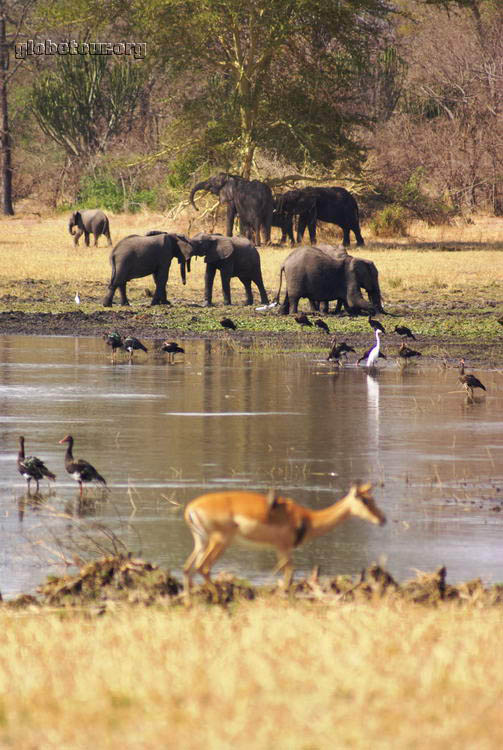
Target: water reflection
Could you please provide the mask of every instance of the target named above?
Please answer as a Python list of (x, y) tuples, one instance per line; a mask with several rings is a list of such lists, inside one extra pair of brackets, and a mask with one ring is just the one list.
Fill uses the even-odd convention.
[[(446, 563), (450, 580), (481, 575), (490, 580), (503, 580), (500, 528), (501, 482), (502, 375), (484, 372), (487, 397), (469, 406), (458, 388), (456, 370), (407, 369), (406, 376), (389, 364), (374, 374), (347, 365), (336, 372), (325, 362), (298, 357), (237, 351), (231, 344), (206, 341), (184, 341), (185, 360), (175, 366), (152, 352), (130, 365), (123, 359), (112, 365), (102, 339), (2, 337), (0, 341), (0, 491), (1, 515), (0, 590), (4, 595), (33, 588), (54, 564), (70, 558), (76, 544), (91, 549), (94, 530), (101, 550), (120, 543), (178, 573), (192, 543), (180, 510), (187, 501), (207, 490), (236, 486), (265, 490), (275, 486), (309, 507), (323, 507), (343, 495), (355, 479), (374, 481), (376, 500), (390, 518), (384, 530), (352, 520), (296, 553), (296, 570), (306, 572), (317, 562), (325, 573), (352, 573), (384, 554), (393, 573), (403, 579), (415, 568), (427, 569)], [(26, 434), (30, 452), (42, 458), (58, 476), (55, 489), (37, 504), (21, 499), (25, 481), (17, 474), (15, 460), (19, 434)], [(112, 491), (108, 500), (92, 489), (86, 491), (86, 503), (79, 503), (77, 486), (64, 470), (64, 447), (57, 444), (70, 431), (76, 439), (76, 453), (100, 468)], [(259, 581), (269, 577), (275, 555), (262, 548), (232, 547), (218, 564)]]

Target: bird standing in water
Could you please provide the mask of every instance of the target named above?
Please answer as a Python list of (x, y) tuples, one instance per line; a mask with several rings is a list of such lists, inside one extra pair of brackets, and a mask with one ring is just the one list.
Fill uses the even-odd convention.
[(406, 365), (412, 358), (422, 356), (421, 352), (412, 349), (407, 347), (405, 343), (402, 343), (399, 349), (398, 354), (399, 358), (402, 358), (400, 363), (402, 367)]
[(65, 456), (65, 467), (67, 472), (79, 483), (80, 491), (80, 496), (82, 499), (83, 489), (83, 483), (94, 481), (106, 486), (106, 481), (89, 462), (83, 459), (75, 460), (73, 456), (73, 444), (74, 440), (71, 435), (67, 435), (63, 439), (59, 441), (60, 444), (67, 443), (68, 445)]
[(108, 334), (104, 334), (103, 337), (106, 342), (106, 344), (112, 348), (112, 356), (111, 354), (112, 361), (115, 361), (116, 350), (123, 347), (123, 342), (120, 334), (116, 331)]
[(349, 346), (346, 342), (341, 342), (341, 344), (337, 344), (335, 337), (332, 342), (332, 346), (328, 355), (327, 360), (331, 360), (335, 361), (339, 363), (341, 355), (347, 357), (347, 354), (350, 352), (356, 353), (353, 347)]
[(465, 362), (462, 358), (459, 363), (460, 367), (458, 380), (462, 384), (468, 395), (471, 400), (473, 400), (473, 392), (474, 388), (480, 388), (485, 391), (487, 390), (480, 380), (470, 373), (465, 373)]
[(376, 365), (377, 359), (379, 358), (380, 350), (380, 340), (381, 332), (380, 328), (375, 330), (376, 340), (376, 344), (370, 351), (367, 358), (366, 366), (370, 369), (374, 369)]
[(129, 361), (132, 362), (133, 352), (136, 350), (143, 350), (144, 352), (148, 352), (148, 349), (135, 337), (130, 336), (125, 339), (123, 343), (123, 347), (129, 354)]
[(174, 362), (175, 355), (178, 353), (184, 353), (184, 349), (177, 344), (176, 342), (172, 341), (171, 342), (165, 341), (161, 346), (161, 351), (168, 353), (169, 357), (168, 362)]
[(224, 318), (220, 320), (220, 325), (224, 328), (230, 330), (236, 330), (237, 327), (235, 323), (229, 318)]
[(19, 473), (27, 480), (28, 490), (28, 494), (30, 494), (30, 483), (32, 479), (36, 481), (36, 493), (39, 493), (39, 481), (44, 477), (50, 480), (56, 480), (56, 475), (49, 471), (41, 459), (34, 456), (25, 457), (25, 448), (24, 450), (25, 437), (19, 436), (19, 450), (17, 460), (17, 465)]

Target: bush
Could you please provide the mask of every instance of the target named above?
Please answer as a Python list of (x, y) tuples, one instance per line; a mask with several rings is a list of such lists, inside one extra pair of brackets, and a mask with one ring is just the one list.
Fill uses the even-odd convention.
[(157, 192), (152, 189), (125, 190), (112, 178), (107, 176), (97, 177), (86, 176), (82, 180), (75, 207), (82, 208), (101, 208), (115, 213), (124, 212), (137, 213), (142, 207), (155, 208), (157, 203)]
[(393, 204), (376, 213), (370, 222), (370, 228), (373, 234), (378, 237), (403, 236), (407, 236), (407, 222), (406, 211), (399, 205)]

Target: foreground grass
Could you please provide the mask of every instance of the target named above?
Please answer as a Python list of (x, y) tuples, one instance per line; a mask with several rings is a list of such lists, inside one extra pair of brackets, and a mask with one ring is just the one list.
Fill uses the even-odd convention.
[(501, 716), (503, 653), (500, 643), (501, 617), (500, 609), (458, 609), (447, 604), (436, 610), (403, 603), (340, 605), (290, 603), (280, 598), (241, 604), (233, 611), (195, 606), (192, 610), (127, 608), (94, 620), (79, 614), (0, 614), (3, 636), (0, 648), (0, 743), (2, 747), (31, 748), (147, 748), (174, 747), (220, 749), (225, 748), (401, 748), (499, 748), (503, 743)]

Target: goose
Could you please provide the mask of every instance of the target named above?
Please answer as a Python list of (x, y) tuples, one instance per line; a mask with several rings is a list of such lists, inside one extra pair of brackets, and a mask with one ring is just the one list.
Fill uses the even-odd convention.
[(379, 321), (372, 319), (370, 315), (368, 318), (368, 322), (371, 327), (372, 327), (374, 331), (380, 330), (383, 334), (384, 333), (386, 332), (384, 327)]
[(305, 313), (301, 313), (294, 316), (294, 319), (296, 323), (302, 326), (307, 326), (312, 327), (312, 323), (309, 319)]
[(465, 373), (465, 362), (462, 358), (459, 363), (460, 367), (458, 381), (462, 383), (464, 388), (467, 392), (470, 398), (473, 399), (473, 388), (480, 388), (485, 391), (487, 390), (480, 380), (470, 373)]
[(342, 342), (341, 344), (337, 345), (335, 339), (333, 340), (331, 349), (328, 355), (327, 360), (334, 360), (338, 363), (342, 354), (346, 357), (349, 352), (356, 353), (353, 347), (349, 346), (346, 342)]
[(82, 497), (83, 491), (83, 483), (94, 481), (100, 483), (106, 487), (106, 481), (89, 462), (83, 459), (75, 460), (73, 456), (73, 446), (74, 440), (71, 435), (67, 435), (63, 439), (59, 441), (59, 444), (67, 443), (68, 445), (65, 456), (65, 467), (67, 472), (79, 483), (80, 491), (80, 497)]
[(106, 342), (106, 344), (112, 348), (112, 362), (115, 358), (116, 350), (123, 347), (123, 342), (121, 336), (117, 331), (113, 331), (112, 333), (104, 334), (103, 333), (103, 337)]
[(220, 325), (224, 328), (230, 330), (236, 330), (237, 328), (236, 324), (229, 318), (224, 318), (220, 320)]
[(129, 354), (129, 360), (132, 361), (133, 354), (134, 350), (143, 350), (144, 352), (148, 352), (148, 349), (136, 338), (132, 336), (128, 336), (123, 343), (123, 347)]
[(17, 465), (19, 473), (27, 480), (28, 490), (28, 495), (30, 492), (30, 483), (32, 479), (36, 481), (36, 492), (39, 493), (39, 481), (44, 477), (50, 480), (56, 480), (56, 475), (47, 469), (42, 460), (35, 456), (25, 457), (25, 450), (24, 446), (25, 440), (24, 436), (19, 436), (19, 450), (17, 460)]
[(422, 356), (421, 352), (412, 349), (407, 347), (405, 343), (402, 343), (399, 349), (398, 354), (399, 356), (407, 361), (412, 358)]
[(314, 325), (325, 331), (326, 333), (330, 333), (330, 330), (326, 322), (321, 319), (317, 319), (314, 321)]
[(168, 353), (170, 362), (173, 362), (176, 354), (179, 353), (184, 353), (184, 349), (177, 344), (176, 342), (172, 341), (171, 342), (165, 341), (161, 346), (161, 351)]
[(416, 340), (415, 336), (408, 327), (404, 326), (395, 326), (394, 331), (400, 335), (401, 336), (412, 339), (412, 340)]

